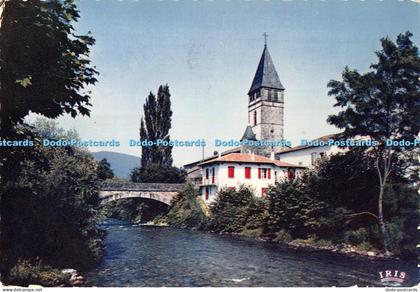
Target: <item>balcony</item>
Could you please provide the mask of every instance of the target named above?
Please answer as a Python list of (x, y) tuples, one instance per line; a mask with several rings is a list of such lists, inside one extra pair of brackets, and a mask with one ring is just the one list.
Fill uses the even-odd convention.
[(216, 177), (212, 178), (214, 177), (210, 177), (207, 179), (208, 178), (203, 178), (202, 180), (202, 184), (200, 185), (205, 186), (212, 186), (217, 184), (217, 180)]

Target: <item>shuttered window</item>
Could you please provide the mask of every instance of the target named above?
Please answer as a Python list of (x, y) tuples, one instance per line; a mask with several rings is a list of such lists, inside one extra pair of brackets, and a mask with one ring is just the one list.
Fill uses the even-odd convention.
[(245, 177), (246, 179), (250, 179), (251, 177), (251, 167), (245, 167)]
[(205, 200), (208, 200), (209, 198), (209, 187), (206, 187), (205, 190)]
[(261, 179), (261, 178), (264, 179), (271, 179), (271, 169), (269, 168), (258, 168), (258, 178)]
[(234, 178), (234, 174), (235, 168), (236, 167), (230, 166), (228, 168), (228, 178)]

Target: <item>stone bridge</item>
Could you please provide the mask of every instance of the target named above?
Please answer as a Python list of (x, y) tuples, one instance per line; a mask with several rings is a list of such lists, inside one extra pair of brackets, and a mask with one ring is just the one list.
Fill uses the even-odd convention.
[(102, 200), (101, 204), (121, 199), (130, 198), (143, 198), (155, 200), (159, 201), (168, 205), (170, 205), (172, 200), (178, 193), (182, 188), (184, 184), (160, 183), (106, 183), (101, 186), (101, 190), (99, 196)]

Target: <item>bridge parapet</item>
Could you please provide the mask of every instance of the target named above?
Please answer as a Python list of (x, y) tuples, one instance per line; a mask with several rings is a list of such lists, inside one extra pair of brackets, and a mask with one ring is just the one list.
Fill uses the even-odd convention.
[(170, 205), (171, 201), (178, 193), (183, 187), (183, 184), (157, 183), (116, 183), (106, 183), (102, 184), (101, 189), (99, 196), (104, 204), (111, 201), (128, 198), (143, 198), (156, 200), (164, 203)]
[(180, 191), (184, 185), (185, 184), (165, 183), (134, 183), (130, 182), (124, 183), (117, 183), (113, 182), (111, 183), (103, 183), (100, 188), (104, 191), (124, 191), (122, 190), (132, 191)]

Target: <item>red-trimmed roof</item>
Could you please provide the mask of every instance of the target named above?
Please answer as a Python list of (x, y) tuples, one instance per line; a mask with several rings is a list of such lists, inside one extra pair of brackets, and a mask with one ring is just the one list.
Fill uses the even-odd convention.
[(230, 153), (220, 157), (209, 160), (199, 164), (197, 165), (204, 165), (213, 163), (218, 162), (232, 162), (241, 163), (272, 164), (281, 167), (287, 167), (304, 168), (306, 167), (291, 164), (289, 163), (283, 162), (279, 160), (273, 160), (264, 156), (259, 155), (255, 155), (244, 153)]

